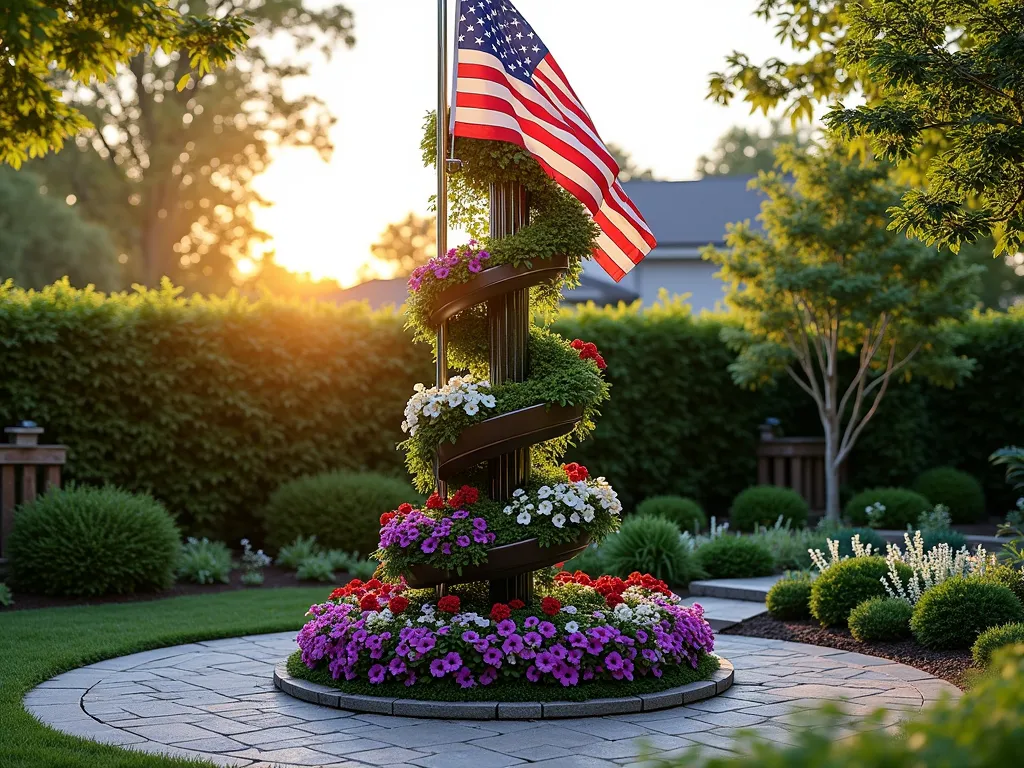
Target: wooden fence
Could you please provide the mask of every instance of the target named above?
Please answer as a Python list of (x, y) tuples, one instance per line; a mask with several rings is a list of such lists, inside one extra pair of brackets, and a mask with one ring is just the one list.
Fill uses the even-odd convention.
[(31, 422), (22, 422), (20, 426), (4, 428), (8, 442), (0, 444), (0, 571), (6, 567), (8, 543), (13, 526), (15, 509), (18, 505), (35, 499), (41, 488), (43, 492), (51, 486), (60, 486), (62, 467), (66, 463), (67, 447), (62, 445), (40, 445), (38, 441), (44, 430)]
[[(825, 479), (825, 442), (823, 438), (800, 437), (777, 437), (777, 423), (767, 422), (759, 428), (761, 435), (757, 450), (758, 466), (758, 484), (785, 487), (797, 491), (807, 502), (813, 514), (823, 514), (826, 506)], [(846, 469), (845, 463), (840, 468), (840, 484), (845, 483)]]

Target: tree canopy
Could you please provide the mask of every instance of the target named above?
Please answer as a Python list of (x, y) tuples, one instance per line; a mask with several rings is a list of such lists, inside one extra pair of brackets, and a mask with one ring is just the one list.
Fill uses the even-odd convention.
[(610, 153), (618, 165), (620, 170), (618, 177), (620, 181), (643, 180), (655, 180), (655, 175), (651, 168), (644, 169), (638, 166), (632, 158), (631, 154), (622, 147), (616, 144), (612, 143), (607, 146)]
[[(245, 44), (249, 22), (241, 16), (228, 14), (200, 15), (184, 12), (169, 0), (111, 0), (69, 3), (64, 0), (8, 0), (0, 6), (0, 161), (18, 167), (26, 160), (61, 148), (65, 140), (90, 126), (90, 119), (73, 103), (63, 98), (62, 87), (87, 86), (91, 81), (106, 82), (115, 76), (119, 66), (146, 51), (181, 54), (176, 85), (180, 87), (194, 73), (201, 78), (211, 72), (213, 66), (222, 66)], [(61, 73), (64, 77), (55, 83), (53, 74)]]
[(878, 86), (878, 97), (857, 108), (846, 109), (840, 104), (827, 115), (826, 123), (844, 138), (869, 137), (876, 152), (898, 164), (913, 162), (930, 132), (943, 136), (945, 147), (928, 164), (925, 189), (910, 189), (893, 212), (893, 226), (926, 242), (954, 249), (990, 235), (994, 237), (996, 254), (1016, 254), (1024, 243), (1024, 0), (876, 0), (850, 5), (848, 37), (837, 53), (841, 66), (863, 72)]
[(371, 252), (376, 259), (394, 269), (394, 277), (408, 276), (417, 267), (426, 263), (436, 255), (436, 217), (422, 218), (411, 212), (403, 221), (389, 224), (377, 243), (371, 247)]
[(805, 146), (809, 140), (807, 131), (788, 130), (780, 120), (772, 121), (766, 132), (741, 126), (732, 127), (718, 139), (714, 147), (708, 155), (701, 155), (697, 162), (697, 174), (702, 177), (715, 176), (733, 176), (756, 175), (759, 171), (770, 171), (775, 165), (775, 151), (782, 144)]
[[(707, 249), (704, 256), (722, 267), (721, 275), (728, 284), (727, 301), (742, 325), (724, 334), (739, 354), (730, 369), (738, 385), (758, 386), (781, 374), (789, 375), (816, 403), (825, 434), (830, 517), (838, 517), (838, 471), (895, 377), (916, 369), (940, 382), (953, 383), (969, 371), (972, 363), (952, 353), (957, 333), (948, 320), (965, 318), (976, 302), (974, 291), (978, 267), (964, 265), (958, 256), (938, 251), (887, 229), (887, 209), (900, 198), (886, 165), (848, 157), (847, 147), (833, 146), (814, 152), (779, 147), (780, 172), (762, 173), (754, 184), (764, 195), (760, 231), (747, 222), (731, 226), (727, 239), (728, 250)], [(840, 360), (848, 355), (858, 363), (854, 377), (840, 384)]]
[[(336, 120), (322, 100), (302, 86), (314, 62), (353, 42), (353, 15), (342, 3), (296, 0), (191, 0), (186, 7), (224, 19), (244, 17), (250, 21), (251, 42), (225, 70), (190, 78), (177, 90), (190, 66), (185, 50), (135, 53), (112, 81), (71, 89), (69, 102), (97, 126), (77, 136), (75, 150), (48, 157), (38, 168), (54, 190), (77, 196), (85, 216), (110, 228), (120, 249), (130, 257), (126, 267), (128, 280), (155, 287), (165, 275), (190, 291), (223, 293), (235, 284), (234, 262), (268, 237), (255, 225), (255, 209), (267, 203), (253, 188), (253, 179), (266, 168), (274, 151), (285, 146), (312, 148), (327, 158), (333, 149), (328, 131)], [(186, 6), (183, 0), (168, 0), (162, 5), (179, 10)]]
[(34, 174), (0, 166), (0, 283), (11, 279), (18, 287), (39, 289), (66, 277), (79, 288), (94, 283), (100, 290), (114, 290), (120, 287), (119, 268), (115, 247), (104, 227), (84, 222), (78, 214), (74, 199), (67, 200), (42, 192), (42, 179)]

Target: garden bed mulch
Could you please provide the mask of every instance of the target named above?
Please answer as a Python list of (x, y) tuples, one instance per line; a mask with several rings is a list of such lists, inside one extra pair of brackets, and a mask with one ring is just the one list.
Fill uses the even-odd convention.
[[(156, 592), (147, 592), (84, 598), (53, 597), (16, 591), (13, 596), (15, 601), (12, 606), (0, 609), (0, 614), (18, 610), (148, 601), (184, 596), (203, 595), (240, 590), (261, 590), (286, 587), (305, 587), (316, 586), (317, 582), (299, 582), (294, 571), (271, 565), (264, 569), (264, 584), (258, 587), (248, 587), (241, 583), (241, 569), (232, 569), (229, 583), (203, 585), (185, 582), (177, 582), (169, 589)], [(342, 572), (336, 572), (336, 584), (345, 584), (352, 576)], [(324, 599), (335, 584), (324, 583)]]
[(963, 650), (943, 651), (932, 651), (911, 640), (895, 642), (862, 643), (854, 639), (847, 629), (823, 628), (813, 621), (782, 621), (764, 614), (747, 620), (726, 630), (722, 634), (768, 638), (834, 648), (887, 659), (919, 669), (951, 683), (963, 690), (968, 685), (973, 667), (970, 651)]

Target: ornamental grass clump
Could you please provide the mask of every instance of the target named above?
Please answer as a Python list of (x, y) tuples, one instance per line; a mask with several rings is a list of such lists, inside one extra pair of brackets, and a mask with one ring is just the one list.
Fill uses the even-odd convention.
[(914, 608), (907, 601), (895, 598), (876, 597), (861, 603), (850, 612), (848, 623), (851, 633), (855, 639), (861, 642), (877, 642), (901, 640), (911, 636), (910, 622)]
[(770, 615), (781, 620), (802, 620), (810, 617), (810, 602), (812, 586), (812, 580), (809, 574), (804, 573), (788, 574), (773, 585), (769, 590), (766, 596), (766, 606)]
[(955, 576), (927, 590), (914, 607), (911, 626), (915, 639), (927, 648), (937, 650), (970, 648), (981, 633), (992, 627), (1024, 621), (1024, 605), (1007, 587), (975, 577)]
[(171, 586), (180, 555), (179, 533), (173, 519), (161, 504), (148, 495), (135, 494), (111, 487), (98, 488), (72, 486), (62, 489), (54, 488), (18, 510), (9, 543), (11, 584), (21, 591), (57, 596), (86, 597), (165, 589)]
[(601, 548), (602, 560), (610, 574), (624, 577), (634, 572), (648, 573), (671, 584), (684, 586), (701, 573), (694, 556), (681, 540), (679, 529), (674, 522), (660, 517), (651, 517), (634, 515), (624, 520), (618, 533), (609, 537)]
[(790, 521), (786, 521), (780, 516), (772, 527), (759, 526), (750, 538), (768, 548), (774, 558), (775, 570), (805, 570), (812, 567), (813, 563), (809, 552), (826, 546), (827, 536), (824, 532), (805, 528), (793, 530)]
[(209, 585), (215, 583), (229, 583), (232, 564), (231, 552), (223, 542), (191, 537), (182, 545), (176, 573), (178, 580), (203, 585)]

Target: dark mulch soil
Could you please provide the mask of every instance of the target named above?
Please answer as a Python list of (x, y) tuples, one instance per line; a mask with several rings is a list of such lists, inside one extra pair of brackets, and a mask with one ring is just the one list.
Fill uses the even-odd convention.
[[(34, 595), (18, 591), (14, 593), (14, 605), (6, 608), (0, 608), (0, 613), (20, 610), (143, 601), (149, 601), (182, 596), (203, 595), (236, 590), (254, 590), (285, 587), (315, 586), (317, 582), (299, 582), (294, 572), (272, 565), (263, 570), (265, 579), (263, 585), (256, 587), (247, 587), (241, 583), (241, 569), (232, 569), (229, 584), (218, 583), (209, 585), (202, 585), (184, 582), (175, 583), (170, 589), (157, 592), (137, 593), (86, 598), (53, 597), (42, 595)], [(336, 574), (338, 584), (347, 583), (351, 577), (347, 574), (338, 572)], [(334, 585), (323, 584), (325, 600)]]
[(961, 689), (965, 688), (974, 669), (970, 652), (965, 650), (943, 651), (932, 651), (911, 640), (895, 642), (862, 643), (854, 639), (847, 629), (826, 629), (811, 621), (781, 621), (764, 614), (742, 622), (722, 633), (776, 639), (834, 648), (887, 659), (914, 667), (952, 683)]

